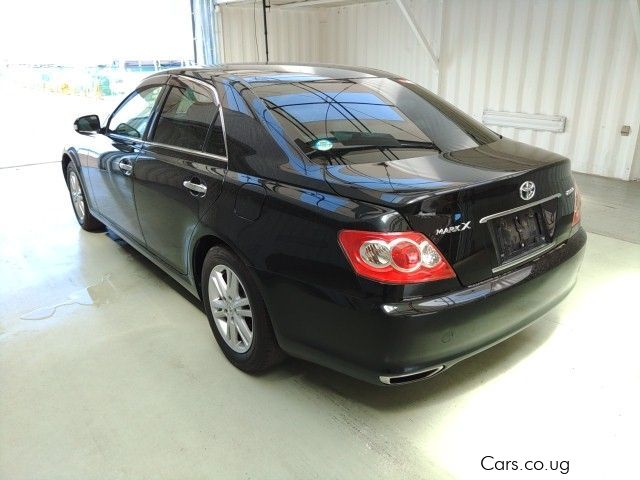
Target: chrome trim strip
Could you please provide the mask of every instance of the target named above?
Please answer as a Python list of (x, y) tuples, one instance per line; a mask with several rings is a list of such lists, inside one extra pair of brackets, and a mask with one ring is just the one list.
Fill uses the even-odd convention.
[(183, 152), (210, 157), (219, 160), (223, 161), (228, 162), (228, 158), (224, 157), (214, 154), (202, 151), (198, 151), (191, 149), (161, 143), (157, 142), (147, 141), (143, 141), (143, 146), (149, 145), (163, 147), (163, 148), (172, 149)]
[(492, 269), (492, 273), (497, 273), (502, 271), (513, 267), (528, 261), (553, 249), (557, 245), (555, 240), (550, 243), (537, 248), (523, 255), (496, 267)]
[(395, 379), (409, 377), (421, 374), (427, 372), (432, 372), (427, 375), (414, 380), (409, 380), (405, 382), (399, 382), (401, 384), (424, 380), (432, 377), (440, 373), (445, 369), (445, 365), (440, 365), (440, 366), (423, 369), (411, 373), (395, 375), (387, 376), (379, 376), (379, 380), (383, 383), (389, 385), (393, 384), (390, 380)]
[(143, 144), (144, 142), (145, 141), (140, 138), (130, 137), (123, 135), (107, 131), (106, 137), (107, 135), (109, 138), (114, 137), (118, 140), (129, 141), (129, 142), (138, 144), (138, 146)]
[(553, 199), (561, 197), (561, 193), (556, 193), (556, 194), (549, 196), (534, 202), (529, 203), (525, 205), (507, 210), (495, 213), (484, 217), (479, 220), (479, 224), (485, 223), (490, 220), (496, 218), (513, 213), (526, 209), (530, 207), (535, 206)]

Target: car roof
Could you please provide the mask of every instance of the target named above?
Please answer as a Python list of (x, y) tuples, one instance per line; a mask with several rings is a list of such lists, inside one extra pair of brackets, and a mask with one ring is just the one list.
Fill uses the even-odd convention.
[(369, 68), (322, 64), (300, 64), (232, 63), (228, 64), (194, 67), (183, 67), (170, 69), (155, 73), (148, 78), (165, 74), (183, 75), (210, 81), (217, 77), (227, 78), (242, 82), (248, 85), (282, 83), (328, 79), (365, 78), (377, 77), (390, 78), (399, 77), (388, 72)]

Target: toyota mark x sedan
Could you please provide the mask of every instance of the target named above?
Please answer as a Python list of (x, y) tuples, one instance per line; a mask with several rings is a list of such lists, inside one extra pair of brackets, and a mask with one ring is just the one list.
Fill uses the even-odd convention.
[(95, 114), (76, 119), (74, 143), (64, 148), (62, 166), (77, 220), (84, 230), (111, 229), (174, 278), (202, 302), (218, 345), (232, 364), (248, 373), (264, 370), (290, 354), (374, 383), (394, 385), (427, 378), (521, 331), (563, 299), (573, 289), (587, 237), (580, 225), (580, 199), (566, 157), (503, 138), (426, 89), (390, 73), (359, 68), (304, 65), (228, 65), (165, 71), (146, 78), (103, 123)]

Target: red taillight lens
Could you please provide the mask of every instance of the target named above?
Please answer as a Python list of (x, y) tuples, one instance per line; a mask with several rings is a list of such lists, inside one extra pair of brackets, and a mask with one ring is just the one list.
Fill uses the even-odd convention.
[(391, 257), (393, 261), (393, 265), (399, 270), (414, 270), (422, 263), (420, 245), (404, 240), (402, 240), (395, 244), (391, 249)]
[(341, 230), (338, 236), (339, 242), (349, 261), (358, 275), (384, 283), (403, 284), (439, 280), (456, 277), (454, 271), (434, 245), (422, 234), (417, 232), (400, 232), (388, 233), (351, 230)]
[(572, 226), (575, 226), (579, 224), (581, 220), (581, 194), (576, 186), (574, 194), (574, 210), (572, 222)]

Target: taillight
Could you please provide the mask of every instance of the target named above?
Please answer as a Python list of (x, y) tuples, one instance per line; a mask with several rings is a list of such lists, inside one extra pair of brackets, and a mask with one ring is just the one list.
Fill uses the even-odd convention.
[(445, 279), (455, 277), (454, 271), (434, 245), (422, 234), (417, 232), (400, 232), (388, 233), (351, 230), (341, 230), (338, 236), (339, 242), (347, 258), (358, 275), (384, 283), (400, 284), (415, 283)]
[(581, 220), (581, 194), (576, 186), (574, 194), (574, 209), (572, 223), (572, 227), (578, 225)]

